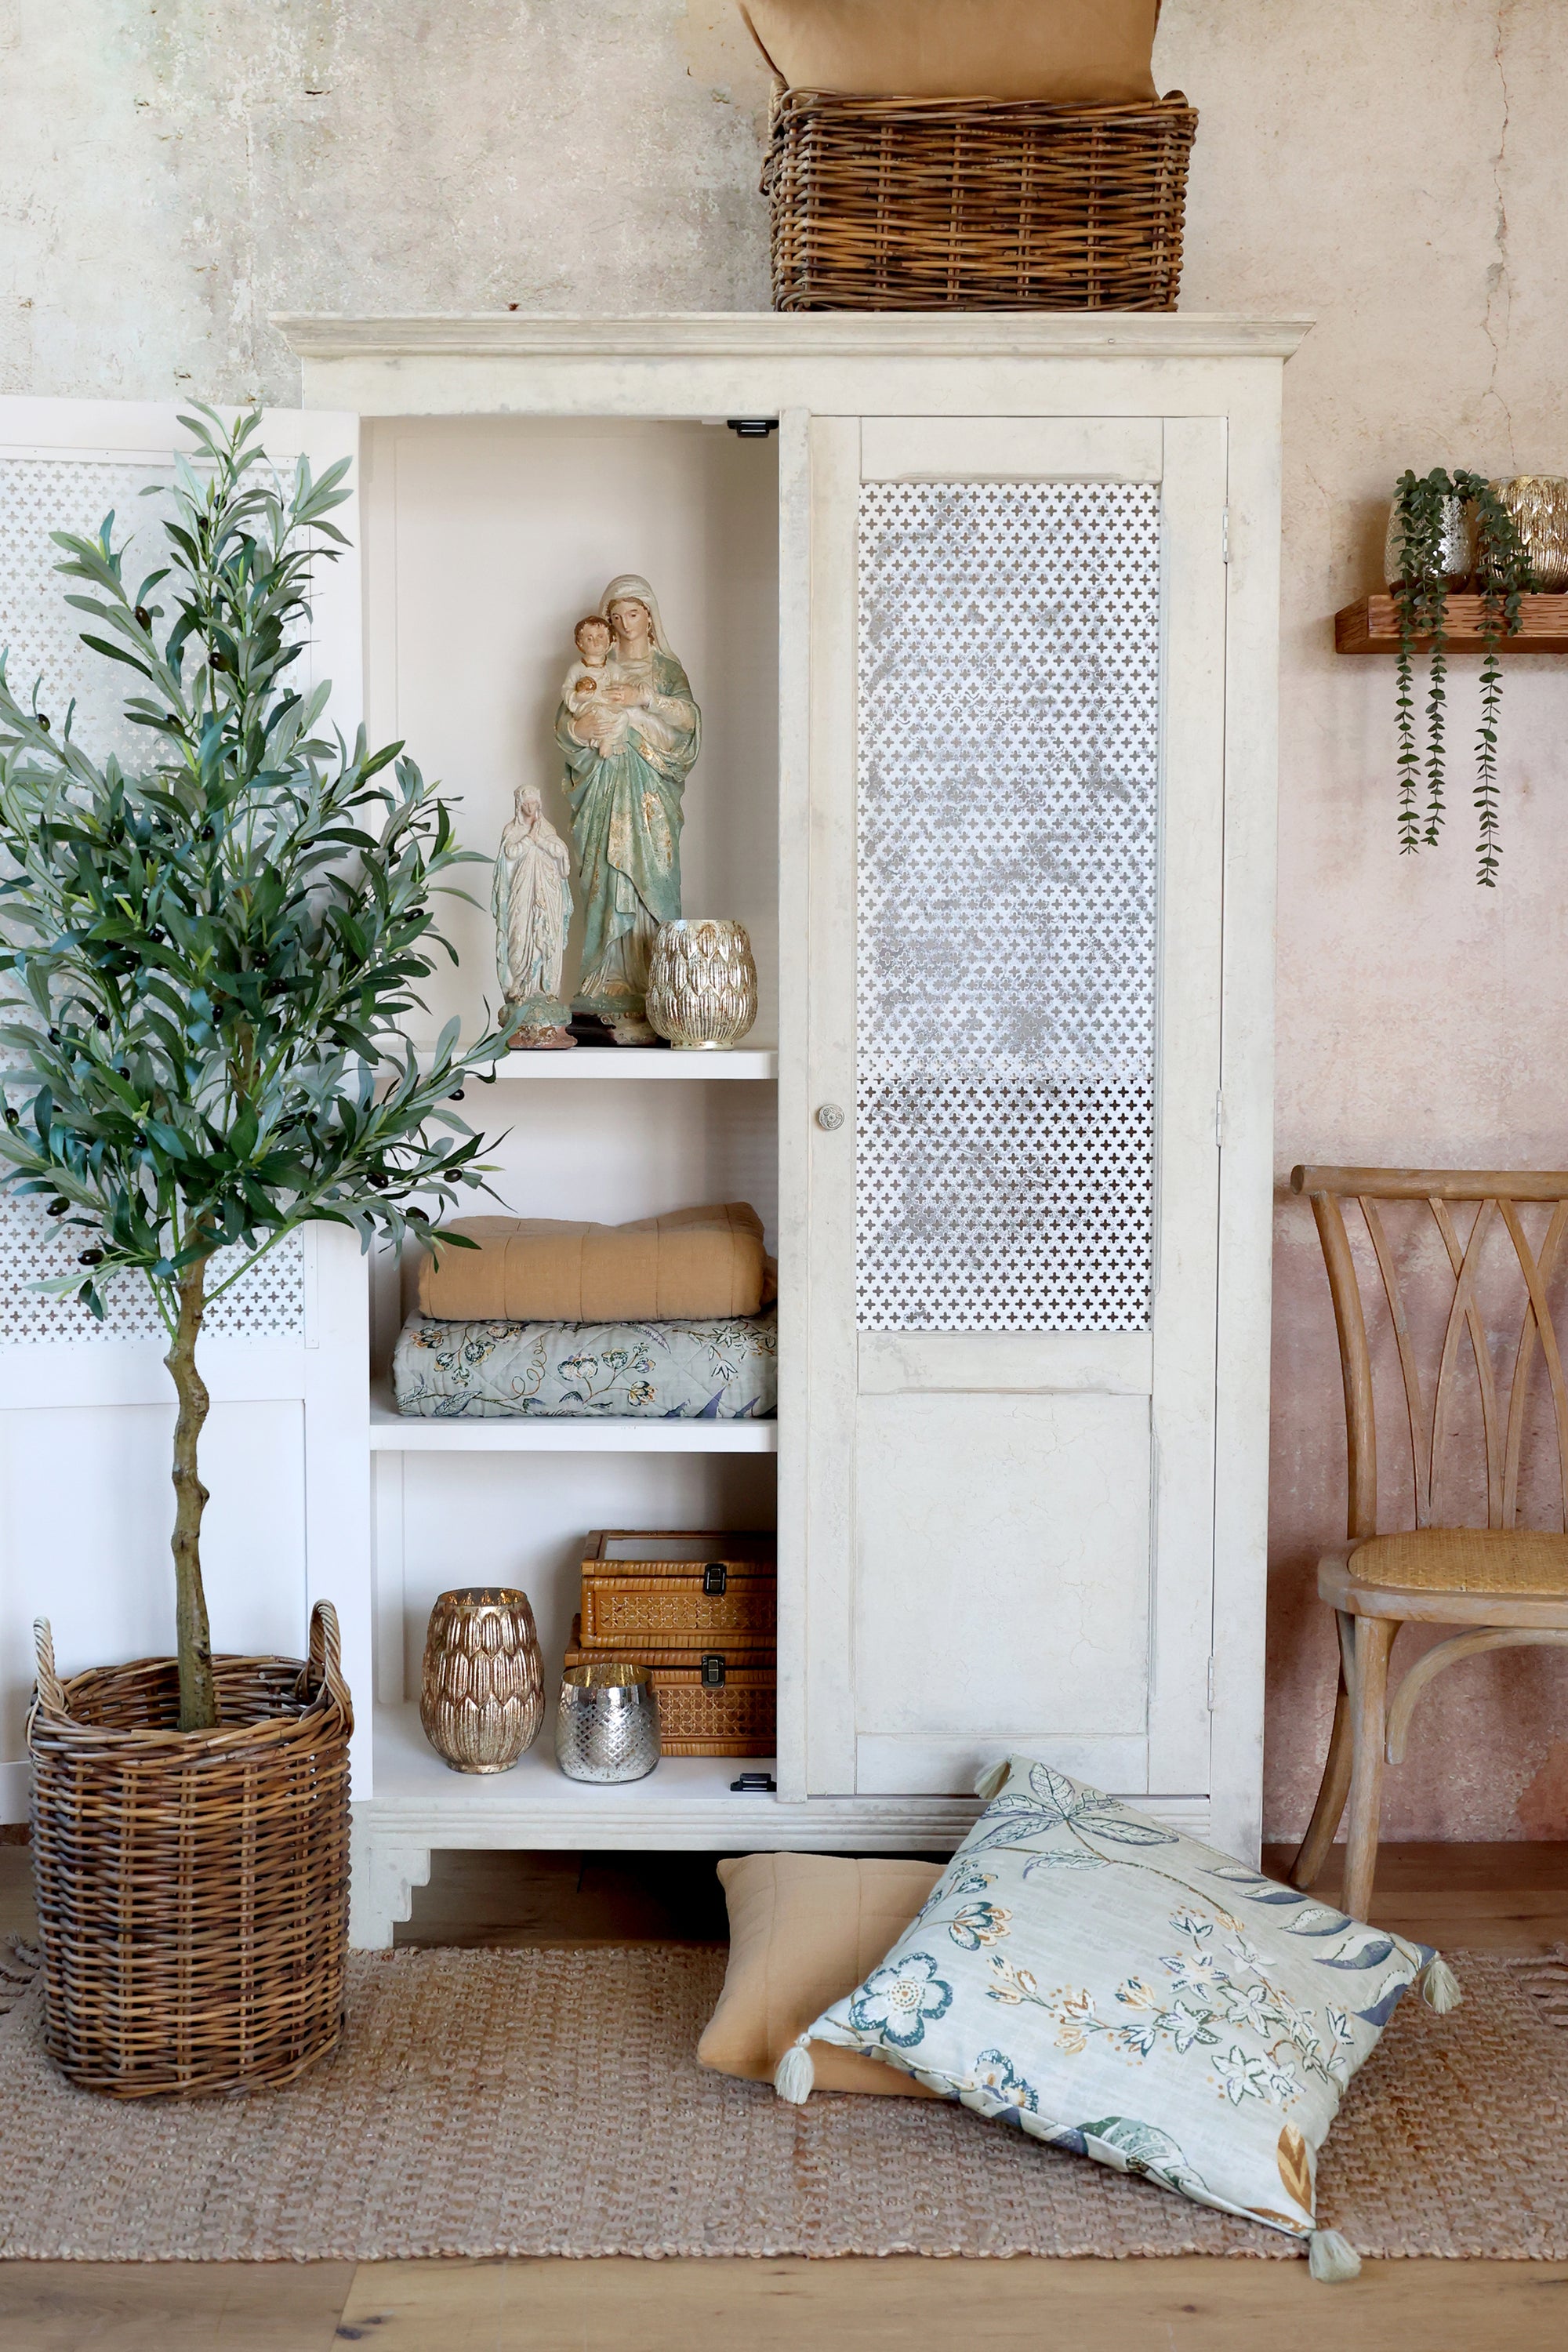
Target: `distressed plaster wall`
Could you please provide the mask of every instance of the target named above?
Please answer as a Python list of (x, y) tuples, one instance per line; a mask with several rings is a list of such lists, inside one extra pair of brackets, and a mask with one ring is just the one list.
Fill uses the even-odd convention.
[[(1568, 204), (1561, 0), (1165, 0), (1156, 71), (1203, 111), (1191, 193), (1184, 308), (1311, 313), (1319, 323), (1288, 373), (1282, 706), (1279, 1169), (1300, 1158), (1560, 1166), (1568, 1151), (1568, 949), (1561, 911), (1568, 833), (1568, 664), (1510, 669), (1504, 713), (1505, 866), (1497, 892), (1474, 887), (1459, 758), (1451, 834), (1436, 855), (1401, 861), (1392, 824), (1392, 675), (1385, 665), (1335, 662), (1328, 616), (1376, 580), (1384, 499), (1404, 463), (1568, 470), (1568, 289), (1560, 232)], [(298, 373), (266, 320), (272, 310), (505, 308), (613, 311), (760, 307), (767, 301), (764, 216), (755, 189), (766, 86), (722, 0), (0, 0), (0, 389), (92, 395), (297, 396)], [(1271, 1832), (1292, 1832), (1310, 1802), (1332, 1672), (1311, 1562), (1342, 1526), (1342, 1438), (1331, 1324), (1310, 1217), (1286, 1200), (1279, 1209), (1268, 1815)], [(1549, 1836), (1568, 1833), (1568, 1677), (1549, 1653), (1475, 1661), (1438, 1688), (1387, 1798), (1390, 1834)], [(1452, 737), (1463, 747), (1476, 665), (1456, 665)]]

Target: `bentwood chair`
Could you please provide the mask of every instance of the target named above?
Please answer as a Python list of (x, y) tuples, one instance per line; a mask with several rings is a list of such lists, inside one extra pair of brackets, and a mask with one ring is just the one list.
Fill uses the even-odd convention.
[[(1383, 1764), (1402, 1762), (1412, 1711), (1436, 1676), (1459, 1660), (1509, 1645), (1568, 1643), (1568, 1534), (1519, 1528), (1521, 1491), (1568, 1528), (1568, 1394), (1550, 1293), (1568, 1229), (1568, 1174), (1296, 1167), (1290, 1189), (1310, 1197), (1324, 1254), (1339, 1339), (1347, 1424), (1348, 1548), (1320, 1560), (1319, 1593), (1337, 1612), (1341, 1671), (1331, 1736), (1317, 1806), (1290, 1874), (1297, 1887), (1309, 1887), (1321, 1869), (1349, 1798), (1349, 1828), (1342, 1908), (1364, 1918), (1375, 1877)], [(1403, 1389), (1398, 1464), (1409, 1463), (1410, 1527), (1380, 1535), (1377, 1422), (1366, 1306), (1375, 1301), (1380, 1276), (1387, 1338)], [(1390, 1652), (1404, 1622), (1441, 1623), (1462, 1628), (1426, 1650), (1388, 1696)], [(1431, 1243), (1428, 1210), (1441, 1247), (1429, 1247), (1408, 1298), (1401, 1279), (1412, 1241)], [(1447, 1514), (1468, 1482), (1486, 1527), (1453, 1525)], [(1342, 1205), (1353, 1200), (1368, 1244), (1358, 1265)], [(1489, 1332), (1504, 1329), (1502, 1394)], [(1430, 1264), (1439, 1276), (1438, 1312), (1431, 1315)], [(1542, 1486), (1539, 1464), (1554, 1454), (1549, 1486)], [(1460, 1376), (1467, 1357), (1474, 1384)]]

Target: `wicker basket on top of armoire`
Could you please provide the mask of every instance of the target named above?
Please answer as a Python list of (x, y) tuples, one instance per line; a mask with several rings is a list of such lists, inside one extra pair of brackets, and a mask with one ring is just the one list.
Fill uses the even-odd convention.
[(785, 88), (775, 86), (763, 189), (769, 198), (773, 302), (774, 310), (1175, 310), (1180, 281), (1186, 180), (1198, 115), (1179, 91), (1148, 103), (1059, 106), (1034, 100), (880, 98)]

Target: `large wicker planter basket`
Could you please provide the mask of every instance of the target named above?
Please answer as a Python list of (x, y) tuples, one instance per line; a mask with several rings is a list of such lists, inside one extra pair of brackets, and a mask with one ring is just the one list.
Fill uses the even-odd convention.
[(347, 1948), (350, 1696), (341, 1673), (336, 1613), (322, 1602), (312, 1612), (309, 1661), (247, 1657), (216, 1658), (221, 1726), (211, 1734), (178, 1731), (175, 1662), (156, 1658), (58, 1678), (47, 1624), (37, 1624), (37, 1691), (27, 1727), (33, 1772), (32, 1836), (49, 2054), (74, 2084), (116, 2096), (197, 2095), (288, 2083), (331, 2052), (342, 2031)]
[(879, 98), (783, 88), (776, 89), (763, 187), (770, 201), (773, 298), (775, 310), (1174, 310), (1179, 288), (1187, 170), (1198, 117), (1180, 92), (1145, 103), (1065, 108), (1037, 101)]

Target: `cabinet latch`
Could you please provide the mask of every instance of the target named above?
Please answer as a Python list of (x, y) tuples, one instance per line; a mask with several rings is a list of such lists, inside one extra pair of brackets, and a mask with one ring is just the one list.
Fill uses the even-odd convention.
[(702, 1573), (702, 1590), (705, 1596), (713, 1597), (722, 1597), (727, 1591), (728, 1573), (727, 1565), (722, 1562), (710, 1562), (704, 1566)]
[(701, 1682), (704, 1688), (722, 1688), (726, 1681), (726, 1663), (724, 1657), (718, 1654), (704, 1654), (701, 1658)]

